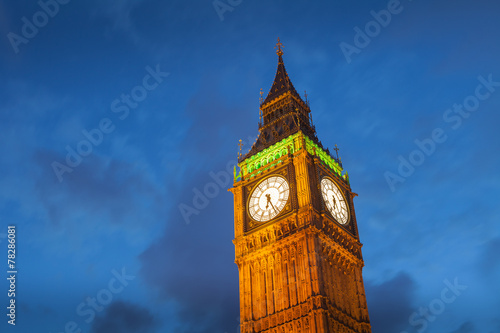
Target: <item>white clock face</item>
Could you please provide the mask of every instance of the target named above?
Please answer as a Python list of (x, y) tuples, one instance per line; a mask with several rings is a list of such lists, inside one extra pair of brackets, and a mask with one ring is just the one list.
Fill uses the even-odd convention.
[(321, 190), (323, 198), (327, 208), (333, 217), (341, 224), (346, 224), (349, 219), (349, 211), (348, 206), (344, 197), (342, 193), (336, 184), (331, 180), (327, 178), (323, 178), (321, 181)]
[(276, 216), (284, 209), (289, 197), (289, 186), (285, 178), (278, 176), (271, 176), (260, 183), (252, 192), (248, 205), (248, 211), (250, 215), (255, 221), (262, 222), (268, 221)]

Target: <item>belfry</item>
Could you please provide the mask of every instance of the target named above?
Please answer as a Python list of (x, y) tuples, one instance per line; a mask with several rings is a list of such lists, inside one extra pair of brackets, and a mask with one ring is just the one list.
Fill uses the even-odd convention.
[(367, 333), (371, 331), (362, 274), (363, 261), (353, 202), (355, 194), (351, 190), (348, 175), (344, 171), (338, 153), (334, 156), (318, 139), (307, 99), (303, 99), (296, 91), (285, 69), (282, 45), (278, 38), (277, 50), (278, 64), (275, 78), (267, 97), (261, 99), (260, 107), (259, 134), (257, 140), (246, 154), (240, 155), (233, 185), (230, 190), (234, 196), (235, 261), (239, 270), (240, 313), (241, 333), (332, 332)]

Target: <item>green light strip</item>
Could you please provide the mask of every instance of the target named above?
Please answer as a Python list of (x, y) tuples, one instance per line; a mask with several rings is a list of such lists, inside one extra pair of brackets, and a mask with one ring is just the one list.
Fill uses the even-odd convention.
[(322, 163), (340, 177), (348, 181), (347, 174), (342, 175), (343, 168), (327, 153), (309, 138), (300, 131), (292, 135), (271, 146), (256, 154), (249, 157), (237, 165), (240, 169), (239, 173), (236, 173), (236, 166), (234, 172), (235, 182), (241, 179), (242, 175), (248, 176), (251, 178), (276, 165), (283, 162), (282, 157), (287, 155), (289, 150), (292, 154), (303, 148), (303, 143), (302, 138), (304, 138), (306, 150), (312, 155), (316, 155)]
[(315, 143), (310, 139), (306, 136), (304, 134), (304, 136), (306, 143), (306, 148), (307, 150), (310, 154), (318, 156), (323, 163), (341, 177), (342, 177), (342, 172), (343, 170), (337, 162), (327, 153)]

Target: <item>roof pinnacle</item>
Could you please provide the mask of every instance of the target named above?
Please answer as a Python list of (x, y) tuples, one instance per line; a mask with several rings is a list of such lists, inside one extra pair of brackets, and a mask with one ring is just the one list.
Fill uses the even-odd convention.
[(278, 65), (276, 75), (272, 86), (267, 96), (261, 104), (261, 106), (266, 104), (284, 94), (288, 92), (291, 93), (300, 99), (300, 97), (293, 86), (293, 85), (289, 78), (285, 68), (282, 56), (283, 54), (283, 45), (278, 37), (278, 41), (275, 48), (278, 56)]
[(276, 52), (278, 56), (282, 56), (283, 54), (283, 49), (282, 51), (283, 44), (281, 42), (279, 37), (278, 37), (276, 46), (277, 50)]

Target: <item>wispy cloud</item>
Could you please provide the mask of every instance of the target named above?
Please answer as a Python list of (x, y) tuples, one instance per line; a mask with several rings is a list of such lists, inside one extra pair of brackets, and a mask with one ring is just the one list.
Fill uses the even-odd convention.
[(379, 284), (375, 284), (371, 282), (367, 281), (365, 285), (371, 324), (374, 333), (393, 332), (398, 332), (403, 329), (408, 325), (408, 316), (412, 311), (413, 299), (416, 286), (414, 281), (406, 272), (401, 272), (391, 279)]
[(150, 333), (155, 332), (159, 322), (157, 318), (146, 308), (132, 303), (121, 301), (116, 301), (109, 305), (108, 307), (102, 315), (98, 315), (93, 322), (91, 329), (91, 333)]

